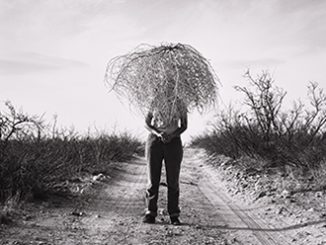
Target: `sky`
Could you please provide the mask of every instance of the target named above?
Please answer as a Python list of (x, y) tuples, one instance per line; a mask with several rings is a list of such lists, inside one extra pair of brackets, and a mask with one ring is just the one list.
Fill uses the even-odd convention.
[(54, 115), (58, 115), (58, 124), (67, 127), (73, 126), (80, 132), (86, 132), (90, 127), (103, 131), (127, 131), (139, 137), (146, 136), (143, 118), (131, 110), (129, 105), (121, 103), (113, 93), (109, 93), (104, 81), (105, 66), (111, 58), (128, 52), (143, 43), (158, 45), (165, 43), (185, 43), (194, 47), (210, 61), (221, 82), (219, 92), (219, 108), (202, 115), (194, 111), (189, 117), (189, 127), (184, 136), (186, 140), (205, 131), (212, 120), (214, 113), (230, 103), (237, 105), (236, 101), (239, 96), (234, 89), (235, 85), (243, 86), (247, 84), (243, 76), (248, 68), (254, 76), (267, 69), (272, 75), (276, 84), (288, 92), (288, 101), (306, 96), (306, 87), (309, 81), (319, 82), (320, 87), (326, 89), (326, 1), (318, 0), (154, 0), (0, 0), (0, 103), (9, 100), (17, 107), (30, 114), (44, 115), (45, 120), (52, 120)]

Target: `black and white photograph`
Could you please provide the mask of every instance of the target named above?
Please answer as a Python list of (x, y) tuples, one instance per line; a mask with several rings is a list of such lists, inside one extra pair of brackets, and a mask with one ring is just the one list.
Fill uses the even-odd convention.
[(0, 245), (234, 245), (326, 245), (326, 1), (318, 0), (0, 0)]

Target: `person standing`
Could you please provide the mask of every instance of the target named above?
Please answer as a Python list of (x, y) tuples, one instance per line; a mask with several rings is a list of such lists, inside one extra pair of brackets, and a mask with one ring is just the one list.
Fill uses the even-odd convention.
[(180, 225), (181, 223), (179, 218), (180, 214), (179, 199), (180, 190), (179, 187), (179, 179), (181, 164), (183, 156), (183, 148), (180, 135), (187, 129), (187, 112), (186, 108), (181, 108), (171, 120), (164, 118), (160, 112), (156, 110), (148, 112), (145, 120), (146, 126), (150, 133), (146, 143), (146, 155), (148, 167), (148, 185), (146, 191), (146, 210), (143, 222), (151, 224), (155, 223), (155, 218), (157, 215), (158, 206), (157, 205), (161, 175), (162, 164), (163, 160), (165, 165), (167, 186), (168, 190), (168, 203), (167, 208), (170, 218), (171, 224), (176, 225)]
[(187, 129), (187, 114), (196, 109), (202, 114), (208, 108), (216, 105), (218, 86), (219, 80), (209, 61), (191, 45), (179, 43), (169, 43), (156, 46), (150, 45), (141, 45), (131, 52), (112, 58), (106, 67), (105, 80), (111, 91), (115, 92), (122, 99), (128, 101), (133, 109), (142, 114), (145, 119), (147, 128), (150, 132), (148, 137), (146, 149), (148, 165), (148, 186), (146, 192), (146, 213), (143, 219), (144, 223), (154, 223), (157, 212), (158, 191), (160, 182), (162, 163), (164, 159), (166, 171), (168, 190), (168, 211), (172, 224), (180, 224), (179, 217), (180, 213), (179, 202), (179, 182), (180, 168), (183, 155), (182, 143), (180, 135)]

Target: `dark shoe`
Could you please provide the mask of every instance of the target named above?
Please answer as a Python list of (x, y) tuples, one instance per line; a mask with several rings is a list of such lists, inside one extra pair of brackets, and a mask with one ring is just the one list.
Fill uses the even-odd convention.
[(176, 226), (181, 225), (181, 223), (178, 217), (171, 217), (170, 220), (171, 220), (171, 224)]
[(149, 214), (146, 214), (143, 219), (143, 223), (152, 224), (156, 223), (155, 222), (155, 217)]

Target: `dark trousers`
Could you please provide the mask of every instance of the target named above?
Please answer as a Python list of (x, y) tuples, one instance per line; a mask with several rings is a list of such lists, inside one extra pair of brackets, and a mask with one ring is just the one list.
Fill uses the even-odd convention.
[(150, 134), (147, 141), (146, 148), (146, 155), (148, 162), (148, 186), (146, 192), (146, 203), (147, 207), (146, 214), (150, 214), (155, 217), (157, 216), (157, 204), (161, 174), (162, 165), (162, 161), (164, 160), (166, 172), (166, 178), (168, 190), (168, 212), (171, 217), (178, 217), (180, 213), (179, 202), (179, 179), (181, 163), (183, 155), (183, 151), (181, 139), (180, 137), (176, 137), (172, 139), (169, 143), (163, 143), (156, 135)]

